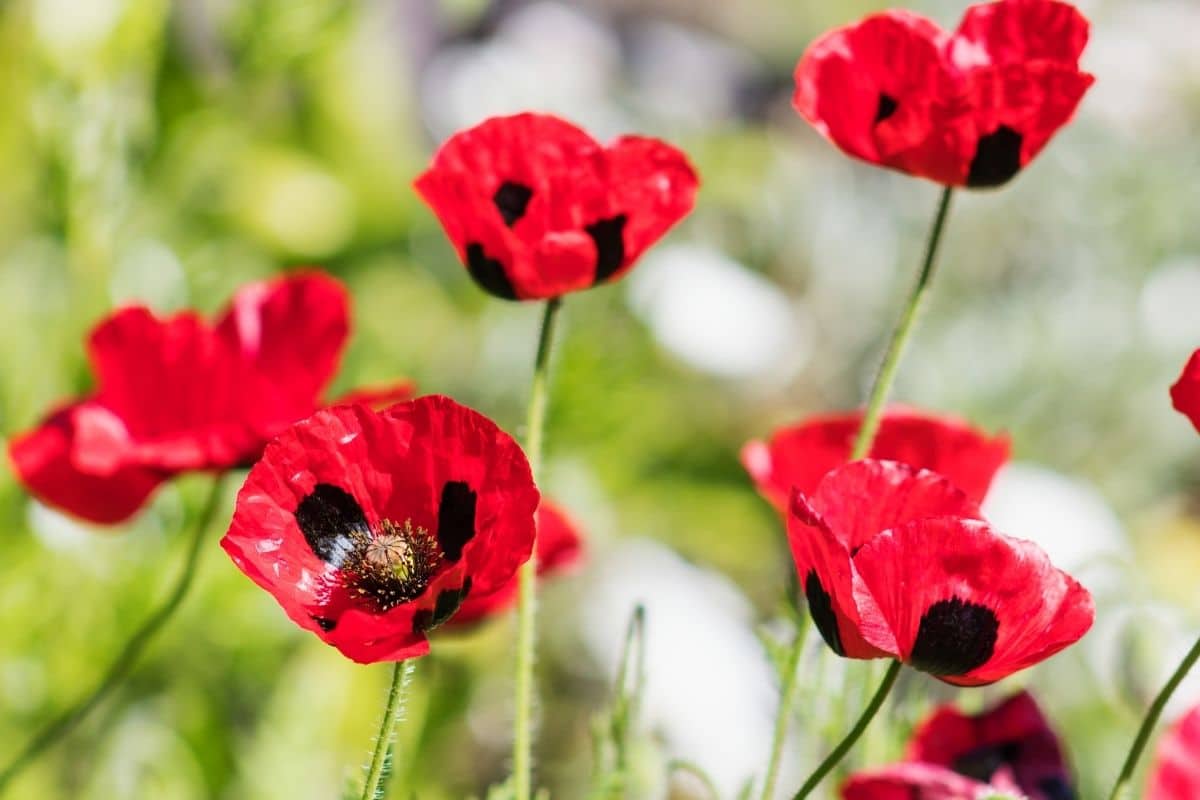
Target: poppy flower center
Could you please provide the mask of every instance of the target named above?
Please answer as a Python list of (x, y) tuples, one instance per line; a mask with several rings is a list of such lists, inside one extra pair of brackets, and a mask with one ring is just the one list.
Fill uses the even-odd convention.
[(410, 519), (399, 525), (389, 520), (383, 520), (375, 531), (358, 527), (351, 532), (351, 547), (341, 568), (345, 576), (346, 584), (355, 595), (376, 605), (379, 611), (385, 611), (421, 595), (434, 575), (441, 559), (440, 549), (435, 536), (424, 528), (413, 524)]

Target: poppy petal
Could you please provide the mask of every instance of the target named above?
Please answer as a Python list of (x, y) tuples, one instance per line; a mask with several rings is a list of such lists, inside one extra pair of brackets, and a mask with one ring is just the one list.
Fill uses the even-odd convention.
[(1019, 64), (1040, 59), (1075, 67), (1089, 39), (1089, 22), (1073, 5), (1055, 0), (1004, 0), (974, 5), (968, 8), (950, 43), (951, 57), (959, 68), (965, 69), (983, 63), (998, 65)]
[(1200, 432), (1200, 350), (1196, 350), (1191, 356), (1178, 380), (1172, 386), (1170, 391), (1173, 407), (1188, 418), (1196, 429)]
[(842, 786), (841, 793), (844, 800), (977, 800), (994, 794), (993, 787), (963, 776), (943, 767), (920, 763), (901, 763), (881, 768), (859, 772), (851, 776)]
[(1151, 768), (1145, 800), (1192, 800), (1200, 795), (1200, 706), (1193, 709), (1167, 730), (1158, 744), (1155, 761)]
[[(915, 521), (879, 535), (865, 545), (854, 559), (854, 567), (890, 628), (900, 659), (947, 682), (959, 685), (988, 684), (1045, 659), (1083, 637), (1095, 619), (1091, 595), (1069, 575), (1055, 568), (1036, 544), (998, 534), (982, 521), (944, 517)], [(864, 628), (864, 638), (880, 647), (891, 642), (885, 639), (874, 640), (877, 631)]]

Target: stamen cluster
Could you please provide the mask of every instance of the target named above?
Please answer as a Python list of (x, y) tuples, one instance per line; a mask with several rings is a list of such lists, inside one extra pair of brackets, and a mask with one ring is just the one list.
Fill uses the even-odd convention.
[(389, 520), (383, 520), (376, 531), (357, 530), (352, 534), (353, 548), (341, 569), (347, 576), (347, 584), (357, 596), (371, 600), (381, 613), (400, 604), (419, 597), (427, 587), (441, 559), (436, 538), (427, 529), (414, 525), (409, 518), (401, 526)]

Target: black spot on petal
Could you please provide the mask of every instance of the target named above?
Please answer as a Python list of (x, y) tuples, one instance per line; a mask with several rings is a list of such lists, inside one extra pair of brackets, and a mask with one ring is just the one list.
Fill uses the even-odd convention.
[(510, 181), (505, 181), (493, 195), (493, 202), (504, 220), (505, 224), (510, 228), (523, 217), (533, 194), (532, 188)]
[(880, 93), (876, 113), (874, 119), (874, 124), (878, 124), (884, 121), (897, 112), (899, 104), (897, 100), (885, 93)]
[(915, 668), (937, 676), (961, 676), (984, 665), (991, 659), (998, 638), (999, 620), (990, 608), (954, 597), (931, 605), (921, 618), (909, 661)]
[(311, 615), (313, 620), (323, 631), (327, 632), (331, 631), (336, 627), (337, 621), (332, 619)]
[(471, 580), (468, 576), (461, 587), (457, 589), (445, 590), (438, 593), (433, 610), (425, 609), (416, 613), (413, 618), (413, 630), (417, 633), (423, 633), (438, 627), (448, 621), (458, 610), (470, 592)]
[(975, 748), (955, 758), (952, 765), (952, 771), (985, 783), (990, 782), (995, 773), (1003, 767), (1015, 765), (1020, 756), (1020, 745), (1015, 742), (1006, 742), (998, 744)]
[(1042, 779), (1037, 782), (1037, 787), (1048, 800), (1077, 800), (1078, 796), (1073, 787), (1062, 776), (1055, 776)]
[(341, 488), (331, 484), (318, 483), (310, 494), (301, 500), (294, 513), (297, 523), (312, 551), (325, 562), (337, 569), (355, 549), (354, 536), (369, 536), (369, 528), (361, 507), (354, 497)]
[(1023, 138), (1021, 134), (1007, 126), (1001, 125), (996, 131), (979, 139), (974, 157), (970, 165), (966, 185), (973, 188), (983, 188), (1000, 186), (1012, 179), (1021, 170), (1021, 153)]
[(822, 585), (814, 569), (809, 572), (805, 579), (804, 588), (810, 614), (818, 630), (831, 649), (838, 655), (845, 655), (845, 651), (840, 639), (837, 618), (832, 606), (831, 597)]
[(437, 539), (443, 555), (447, 561), (456, 562), (462, 557), (463, 547), (475, 536), (476, 494), (465, 481), (448, 481), (444, 485), (439, 505)]
[(505, 272), (503, 264), (497, 260), (489, 258), (486, 254), (481, 244), (471, 243), (466, 247), (467, 264), (468, 272), (478, 285), (490, 294), (503, 299), (516, 300), (516, 293)]
[(597, 259), (594, 282), (596, 284), (602, 283), (612, 276), (622, 265), (625, 259), (625, 251), (623, 231), (627, 221), (626, 215), (623, 214), (591, 224), (584, 229), (593, 239), (597, 253)]

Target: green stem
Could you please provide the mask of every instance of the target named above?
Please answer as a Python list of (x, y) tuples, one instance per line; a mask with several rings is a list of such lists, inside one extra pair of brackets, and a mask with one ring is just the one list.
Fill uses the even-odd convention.
[(850, 457), (852, 462), (868, 455), (881, 420), (882, 413), (902, 356), (930, 285), (936, 262), (936, 257), (953, 195), (953, 189), (947, 186), (942, 193), (937, 212), (928, 238), (924, 262), (892, 337), (871, 391), (865, 412)]
[(901, 661), (894, 661), (890, 666), (875, 694), (851, 730), (809, 777), (792, 800), (804, 800), (837, 765), (857, 742), (881, 707), (894, 685), (902, 667)]
[(152, 639), (177, 611), (193, 583), (205, 533), (211, 524), (222, 497), (223, 475), (215, 478), (205, 505), (194, 523), (184, 563), (177, 580), (163, 604), (150, 615), (128, 640), (97, 686), (85, 697), (52, 720), (33, 736), (19, 753), (0, 773), (0, 795), (13, 779), (28, 766), (45, 750), (65, 737), (114, 689), (123, 681)]
[(798, 673), (810, 626), (805, 624), (802, 617), (785, 665), (779, 706), (775, 720), (773, 740), (765, 779), (761, 796), (762, 800), (770, 800), (774, 797), (783, 750), (789, 723), (799, 687)]
[(1186, 655), (1154, 700), (1144, 718), (1108, 800), (1121, 800), (1129, 796), (1129, 785), (1138, 762), (1163, 711), (1165, 706), (1173, 694), (1200, 657), (1200, 640), (1199, 638)]
[[(535, 644), (535, 594), (537, 562), (535, 552), (518, 572), (518, 592), (517, 615), (518, 619), (515, 697), (515, 714), (513, 756), (513, 783), (515, 800), (530, 800), (532, 791), (532, 750), (533, 672)], [(549, 358), (557, 313), (561, 305), (561, 298), (552, 298), (546, 302), (537, 348), (527, 414), (525, 452), (535, 479), (539, 477), (541, 468), (542, 442), (547, 394)]]
[(361, 795), (362, 800), (378, 800), (383, 797), (382, 784), (388, 766), (389, 756), (394, 741), (396, 724), (403, 711), (406, 693), (415, 668), (415, 661), (411, 659), (395, 663), (393, 669), (391, 683), (387, 698), (383, 716)]

